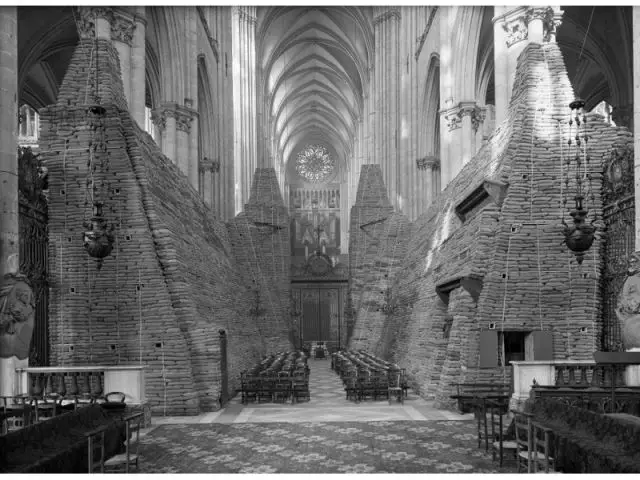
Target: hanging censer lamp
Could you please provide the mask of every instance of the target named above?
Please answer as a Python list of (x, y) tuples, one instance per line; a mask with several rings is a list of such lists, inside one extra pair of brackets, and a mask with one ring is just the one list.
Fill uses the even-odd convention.
[[(115, 239), (113, 223), (109, 226), (103, 211), (104, 203), (109, 191), (109, 186), (105, 176), (109, 170), (109, 165), (105, 137), (105, 122), (106, 108), (100, 104), (100, 98), (98, 94), (99, 69), (98, 56), (98, 46), (96, 38), (95, 51), (95, 89), (92, 103), (88, 104), (85, 111), (87, 124), (90, 132), (90, 142), (88, 151), (87, 172), (85, 198), (85, 219), (84, 224), (83, 245), (88, 254), (92, 257), (98, 259), (97, 266), (100, 270), (104, 258), (108, 256), (113, 249)], [(91, 218), (87, 220), (86, 213), (91, 208)]]
[[(564, 241), (570, 250), (575, 254), (578, 264), (582, 264), (586, 252), (592, 246), (595, 236), (596, 227), (591, 223), (586, 222), (589, 211), (586, 205), (588, 197), (594, 200), (593, 192), (591, 187), (592, 177), (589, 171), (588, 137), (586, 131), (586, 125), (587, 121), (584, 109), (585, 102), (581, 99), (575, 99), (569, 106), (571, 110), (569, 122), (569, 152), (566, 161), (567, 173), (564, 180), (566, 195), (563, 199), (563, 208), (566, 208), (567, 200), (570, 194), (570, 179), (572, 171), (575, 171), (575, 182), (574, 207), (569, 213), (574, 223), (571, 227), (564, 221), (564, 209), (562, 221), (564, 228)], [(588, 180), (589, 188), (585, 192), (586, 180)], [(575, 124), (575, 135), (572, 133)]]

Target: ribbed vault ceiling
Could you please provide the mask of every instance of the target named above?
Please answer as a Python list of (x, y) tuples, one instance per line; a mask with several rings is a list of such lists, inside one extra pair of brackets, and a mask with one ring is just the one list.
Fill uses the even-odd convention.
[(258, 26), (257, 45), (262, 73), (263, 89), (271, 144), (276, 157), (285, 163), (308, 143), (323, 144), (337, 155), (338, 165), (344, 166), (353, 146), (357, 123), (363, 109), (363, 94), (368, 88), (368, 74), (372, 49), (372, 35), (368, 9), (353, 7), (266, 7), (258, 9)]

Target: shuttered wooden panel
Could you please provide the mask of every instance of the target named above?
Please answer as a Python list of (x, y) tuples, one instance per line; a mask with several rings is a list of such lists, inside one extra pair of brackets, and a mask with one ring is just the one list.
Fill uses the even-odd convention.
[(480, 357), (479, 368), (492, 368), (498, 366), (498, 332), (495, 330), (485, 330), (480, 332)]

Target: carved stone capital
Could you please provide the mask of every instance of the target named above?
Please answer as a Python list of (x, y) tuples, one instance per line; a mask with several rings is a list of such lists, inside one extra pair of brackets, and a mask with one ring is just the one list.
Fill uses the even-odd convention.
[(374, 18), (373, 23), (374, 28), (379, 24), (391, 19), (395, 18), (400, 21), (401, 15), (399, 8), (390, 8), (385, 11), (381, 13)]
[(462, 111), (459, 106), (455, 107), (451, 108), (442, 112), (448, 131), (452, 131), (462, 127)]
[(507, 48), (517, 43), (528, 39), (528, 19), (526, 14), (517, 17), (505, 20), (502, 26), (506, 33), (505, 38)]
[(176, 122), (176, 129), (190, 133), (191, 123), (197, 116), (197, 112), (190, 108), (174, 103), (167, 103), (163, 104), (152, 112), (152, 120), (158, 127), (162, 129), (166, 128), (166, 118), (174, 118)]
[(136, 24), (134, 16), (125, 14), (117, 10), (113, 15), (113, 19), (111, 23), (111, 36), (112, 40), (121, 42), (126, 44), (132, 46), (134, 31), (135, 33)]
[(472, 126), (474, 133), (478, 131), (478, 129), (483, 122), (486, 116), (486, 110), (478, 106), (474, 103), (461, 103), (460, 106), (461, 114), (460, 112), (461, 117), (470, 116)]
[(246, 9), (252, 7), (237, 6), (232, 8), (232, 14), (238, 16), (239, 20), (244, 21), (252, 25), (257, 25), (257, 20), (255, 16), (250, 14)]
[(78, 6), (77, 9), (77, 21), (78, 33), (81, 39), (84, 39), (88, 38), (93, 39), (95, 38), (95, 22), (96, 18), (106, 18), (111, 23), (113, 19), (113, 9), (109, 7)]
[(557, 10), (552, 7), (546, 7), (543, 6), (539, 7), (533, 7), (528, 9), (526, 13), (526, 21), (527, 25), (532, 20), (541, 20), (543, 24), (543, 33), (544, 31), (543, 41), (548, 42), (555, 41), (555, 34), (562, 21), (562, 16), (564, 12), (561, 10)]
[(134, 21), (137, 23), (141, 23), (143, 27), (146, 27), (148, 22), (146, 18), (146, 15), (141, 15), (143, 14), (136, 13), (134, 16)]
[(440, 159), (435, 156), (430, 155), (420, 158), (416, 159), (416, 165), (419, 170), (425, 170), (429, 169), (432, 171), (438, 170), (440, 167)]

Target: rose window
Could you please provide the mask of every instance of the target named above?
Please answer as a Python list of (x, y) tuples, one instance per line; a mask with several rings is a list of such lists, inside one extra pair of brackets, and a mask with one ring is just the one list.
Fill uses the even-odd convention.
[(301, 177), (310, 182), (316, 183), (324, 180), (333, 172), (335, 164), (334, 160), (329, 153), (326, 148), (320, 145), (309, 145), (304, 149), (298, 155), (295, 167), (296, 171)]

